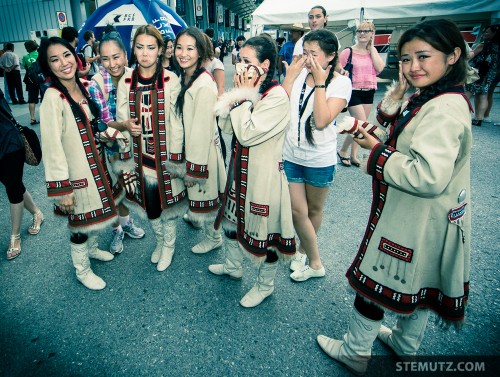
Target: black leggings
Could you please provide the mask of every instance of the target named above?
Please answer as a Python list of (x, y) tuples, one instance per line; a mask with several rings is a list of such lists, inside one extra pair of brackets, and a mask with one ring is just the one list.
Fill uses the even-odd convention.
[(23, 196), (26, 190), (26, 189), (22, 181), (25, 156), (24, 148), (17, 150), (17, 151), (5, 154), (1, 160), (0, 158), (0, 182), (5, 185), (8, 199), (11, 204), (17, 204), (23, 202)]
[(85, 234), (81, 233), (70, 233), (70, 242), (74, 244), (82, 244), (86, 242), (88, 238), (89, 237)]
[(382, 320), (384, 315), (384, 311), (374, 304), (366, 301), (363, 297), (356, 293), (356, 297), (354, 302), (354, 306), (357, 311), (362, 315), (367, 318), (374, 321), (378, 321)]
[(156, 219), (160, 217), (162, 212), (161, 201), (157, 186), (150, 187), (146, 186), (145, 189), (145, 196), (146, 212), (149, 220)]

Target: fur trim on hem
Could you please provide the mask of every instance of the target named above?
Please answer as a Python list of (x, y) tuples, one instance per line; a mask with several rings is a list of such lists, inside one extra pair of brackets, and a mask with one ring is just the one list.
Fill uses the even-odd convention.
[(240, 101), (249, 100), (255, 105), (260, 98), (260, 94), (257, 88), (235, 88), (222, 95), (216, 104), (214, 108), (215, 114), (219, 116), (227, 116), (230, 112), (234, 103)]
[(114, 173), (119, 175), (123, 172), (131, 172), (135, 170), (135, 162), (133, 158), (131, 158), (126, 160), (122, 160), (118, 159), (111, 162), (111, 167)]
[(237, 227), (236, 223), (230, 221), (225, 217), (223, 217), (221, 222), (222, 228), (226, 234), (229, 233), (236, 233), (237, 229)]
[(130, 210), (135, 214), (136, 214), (142, 219), (146, 220), (148, 219), (146, 210), (145, 209), (135, 202), (130, 200), (128, 197), (124, 197), (126, 198), (121, 202)]
[(445, 319), (433, 312), (435, 316), (434, 324), (444, 330), (448, 330), (452, 328), (457, 332), (463, 329), (465, 323), (466, 315), (462, 320), (458, 321), (452, 321)]
[(167, 160), (163, 163), (167, 172), (170, 174), (180, 178), (184, 178), (186, 174), (186, 166), (185, 161), (175, 162)]
[(187, 213), (190, 219), (195, 222), (200, 223), (206, 223), (214, 225), (218, 212), (218, 209), (212, 211), (200, 213), (201, 212), (193, 212), (189, 209)]
[(118, 220), (118, 216), (117, 215), (115, 216), (102, 222), (94, 224), (87, 226), (77, 227), (73, 227), (68, 224), (68, 229), (73, 233), (80, 233), (89, 235), (95, 232), (99, 232), (106, 228), (110, 226)]
[(391, 94), (395, 89), (397, 85), (397, 81), (393, 81), (391, 85), (388, 88), (382, 100), (380, 105), (380, 109), (385, 113), (389, 115), (391, 115), (395, 114), (402, 105), (403, 104), (405, 100), (403, 99), (396, 101), (392, 99)]
[(198, 184), (201, 186), (205, 184), (207, 180), (207, 178), (202, 178), (190, 176), (191, 175), (186, 174), (184, 178), (184, 180), (187, 185), (191, 183)]
[[(459, 321), (453, 321), (445, 319), (442, 317), (431, 308), (424, 306), (414, 309), (417, 310), (429, 310), (435, 317), (434, 324), (444, 330), (448, 330), (451, 326), (457, 331), (461, 330), (465, 322), (465, 318)], [(359, 296), (366, 302), (375, 306), (384, 311), (384, 313), (390, 313), (394, 315), (398, 318), (404, 319), (409, 317), (414, 313), (398, 313), (383, 306), (371, 300), (360, 294)], [(346, 289), (350, 292), (358, 293), (352, 286), (348, 285)]]
[(187, 211), (188, 207), (188, 202), (186, 198), (185, 198), (180, 201), (170, 206), (162, 211), (161, 216), (162, 220), (165, 221), (176, 219), (181, 216)]
[[(254, 265), (258, 267), (263, 263), (265, 262), (266, 258), (266, 256), (257, 256), (249, 252), (245, 249), (243, 245), (240, 244), (240, 249), (244, 250), (244, 254), (249, 261)], [(270, 247), (267, 249), (276, 253), (278, 257), (278, 262), (282, 263), (286, 266), (288, 266), (290, 261), (292, 260), (295, 255), (294, 254), (290, 255), (284, 254), (280, 252), (279, 251), (276, 247)]]

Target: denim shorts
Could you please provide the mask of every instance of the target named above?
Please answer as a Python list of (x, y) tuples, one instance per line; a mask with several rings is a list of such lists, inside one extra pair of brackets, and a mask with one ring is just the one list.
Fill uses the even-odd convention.
[(327, 187), (332, 186), (336, 172), (336, 165), (318, 168), (308, 167), (284, 160), (284, 169), (288, 182), (293, 183), (305, 183), (317, 187)]

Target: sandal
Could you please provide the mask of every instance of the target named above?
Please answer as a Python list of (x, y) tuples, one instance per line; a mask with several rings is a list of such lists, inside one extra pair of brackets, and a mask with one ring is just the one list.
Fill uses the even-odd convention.
[(36, 235), (40, 232), (40, 228), (42, 223), (44, 219), (43, 213), (39, 210), (35, 213), (32, 218), (32, 224), (28, 229), (28, 233), (32, 235)]
[(345, 157), (341, 156), (339, 152), (337, 150), (337, 154), (340, 160), (341, 164), (347, 167), (350, 167), (351, 165), (350, 157)]
[(31, 119), (30, 123), (31, 125), (35, 125), (39, 123), (39, 121), (35, 119)]
[(351, 160), (351, 165), (356, 167), (360, 167), (360, 163), (359, 161), (355, 161)]
[(11, 260), (15, 258), (20, 255), (21, 251), (21, 245), (19, 242), (19, 247), (14, 247), (15, 240), (16, 241), (21, 239), (20, 234), (16, 234), (18, 235), (11, 235), (11, 238), (9, 248), (7, 251), (7, 260)]

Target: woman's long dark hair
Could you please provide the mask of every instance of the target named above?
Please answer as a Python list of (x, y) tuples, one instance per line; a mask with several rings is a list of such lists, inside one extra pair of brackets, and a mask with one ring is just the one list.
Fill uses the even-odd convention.
[[(334, 76), (334, 69), (338, 60), (338, 41), (334, 33), (326, 29), (318, 29), (311, 32), (304, 36), (304, 43), (309, 42), (317, 42), (320, 48), (327, 56), (330, 55), (335, 54), (329, 65), (331, 66), (330, 70), (325, 82), (326, 89), (327, 88)], [(313, 146), (315, 143), (313, 133), (313, 128), (311, 122), (313, 118), (313, 113), (305, 120), (305, 133), (307, 141)]]
[(209, 58), (209, 46), (206, 45), (204, 34), (198, 29), (194, 27), (190, 27), (183, 30), (177, 34), (174, 45), (174, 54), (173, 58), (176, 59), (175, 52), (178, 41), (181, 36), (187, 35), (195, 39), (196, 47), (199, 56), (195, 71), (188, 83), (185, 84), (185, 73), (186, 72), (182, 71), (181, 76), (181, 83), (182, 87), (177, 99), (176, 105), (176, 109), (179, 115), (183, 115), (184, 98), (186, 92), (192, 84), (199, 76), (199, 75), (206, 70), (203, 66), (205, 61)]
[(269, 35), (264, 33), (258, 36), (253, 37), (249, 39), (244, 43), (242, 47), (250, 47), (256, 50), (256, 56), (259, 63), (263, 63), (267, 59), (270, 63), (268, 72), (265, 79), (261, 85), (259, 91), (261, 94), (266, 92), (273, 84), (273, 78), (276, 70), (277, 54), (277, 47), (275, 42)]
[[(76, 101), (72, 98), (67, 89), (54, 74), (50, 68), (48, 61), (48, 47), (55, 45), (62, 45), (70, 51), (75, 60), (75, 65), (78, 62), (75, 50), (66, 40), (59, 37), (52, 37), (42, 42), (39, 51), (39, 56), (38, 60), (42, 71), (45, 75), (45, 77), (50, 77), (51, 85), (63, 93), (70, 103), (74, 115), (79, 117), (83, 122), (86, 118), (86, 114)], [(96, 102), (90, 96), (89, 92), (78, 77), (78, 68), (75, 74), (75, 81), (86, 99), (88, 103), (91, 113), (97, 121), (100, 117), (100, 109)]]
[(453, 53), (457, 47), (461, 49), (461, 54), (454, 64), (449, 66), (450, 70), (442, 79), (426, 88), (421, 89), (421, 93), (428, 91), (438, 91), (464, 82), (467, 70), (466, 61), (466, 48), (464, 38), (455, 23), (451, 21), (442, 19), (421, 22), (404, 32), (399, 41), (397, 49), (398, 57), (401, 57), (402, 48), (407, 43), (415, 39), (419, 39), (429, 44), (434, 48), (448, 56)]

